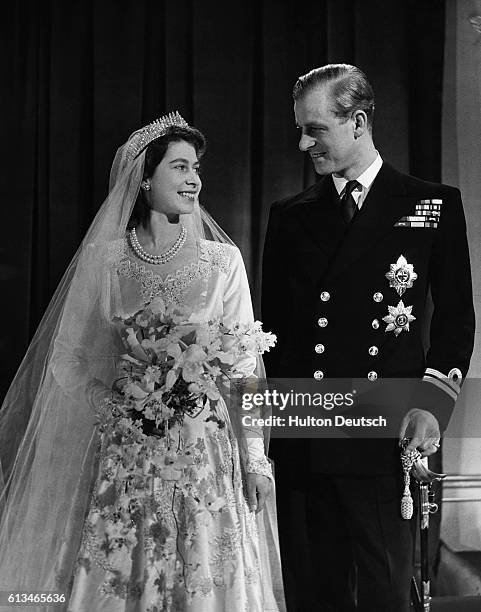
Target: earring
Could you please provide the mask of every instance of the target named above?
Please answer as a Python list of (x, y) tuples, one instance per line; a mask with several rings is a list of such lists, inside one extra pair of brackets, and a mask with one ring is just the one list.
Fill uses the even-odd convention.
[(143, 190), (148, 191), (151, 189), (150, 185), (147, 183), (142, 183), (141, 186)]

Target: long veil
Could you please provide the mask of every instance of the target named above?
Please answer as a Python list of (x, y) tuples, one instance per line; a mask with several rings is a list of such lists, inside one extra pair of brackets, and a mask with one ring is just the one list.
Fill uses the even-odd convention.
[[(46, 311), (6, 396), (0, 411), (0, 591), (61, 591), (68, 593), (69, 583), (73, 574), (83, 526), (98, 460), (98, 439), (94, 407), (101, 396), (109, 392), (115, 377), (116, 358), (124, 351), (109, 321), (111, 301), (108, 264), (112, 247), (124, 236), (139, 191), (144, 169), (145, 149), (132, 160), (127, 154), (129, 144), (136, 131), (117, 152), (112, 167), (109, 192), (67, 269)], [(283, 602), (274, 497), (259, 517), (262, 555), (266, 564), (265, 591), (275, 590), (278, 601)], [(234, 244), (200, 205), (196, 204), (194, 214), (181, 216), (181, 223), (195, 235), (212, 240)], [(263, 377), (263, 366), (260, 358), (256, 374)], [(283, 609), (283, 604), (272, 602), (272, 610)]]

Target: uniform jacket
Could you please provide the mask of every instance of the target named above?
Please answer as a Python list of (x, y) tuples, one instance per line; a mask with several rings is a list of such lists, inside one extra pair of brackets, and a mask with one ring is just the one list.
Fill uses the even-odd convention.
[[(462, 382), (468, 370), (474, 340), (474, 316), (470, 267), (465, 220), (459, 191), (453, 187), (427, 182), (400, 173), (384, 162), (361, 208), (347, 229), (340, 215), (339, 199), (331, 177), (327, 176), (301, 193), (276, 203), (271, 208), (264, 250), (263, 269), (262, 312), (264, 327), (278, 335), (278, 344), (266, 357), (267, 376), (317, 378), (356, 377), (378, 381), (387, 378), (409, 378), (418, 381), (404, 410), (417, 407), (429, 410), (437, 417), (442, 429), (446, 427)], [(432, 294), (433, 311), (430, 320), (426, 311), (428, 291)], [(428, 343), (422, 341), (428, 327)]]

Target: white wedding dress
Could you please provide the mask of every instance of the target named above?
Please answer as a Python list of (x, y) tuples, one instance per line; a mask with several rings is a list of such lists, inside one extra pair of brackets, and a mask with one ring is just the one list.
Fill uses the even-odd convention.
[[(175, 480), (156, 478), (153, 493), (156, 517), (146, 517), (136, 524), (136, 546), (129, 552), (126, 547), (107, 552), (105, 544), (105, 526), (98, 510), (103, 470), (108, 469), (100, 455), (98, 474), (84, 526), (81, 545), (77, 560), (68, 607), (68, 612), (259, 612), (283, 610), (282, 587), (279, 568), (272, 569), (279, 559), (276, 526), (266, 528), (263, 519), (266, 511), (256, 514), (249, 509), (244, 492), (239, 447), (225, 402), (221, 401), (217, 404), (218, 417), (227, 423), (222, 429), (214, 422), (205, 420), (207, 409), (195, 418), (186, 417), (181, 432), (181, 445), (189, 459), (187, 472), (195, 495), (187, 494), (178, 487)], [(171, 270), (162, 277), (157, 273), (158, 268), (141, 263), (131, 252), (125, 239), (109, 244), (110, 315), (124, 317), (133, 314), (158, 295), (168, 303), (186, 305), (194, 311), (199, 322), (222, 318), (226, 324), (253, 321), (253, 315), (249, 288), (242, 258), (237, 247), (201, 239), (196, 245), (197, 255), (177, 269), (171, 263)], [(248, 471), (266, 473), (263, 437), (248, 437)], [(270, 508), (275, 514), (275, 504), (271, 497)]]

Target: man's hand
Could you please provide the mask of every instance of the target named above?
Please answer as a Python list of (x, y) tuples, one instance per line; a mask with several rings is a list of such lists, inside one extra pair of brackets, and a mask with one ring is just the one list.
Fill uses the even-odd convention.
[(405, 416), (402, 422), (400, 430), (400, 442), (405, 438), (411, 439), (405, 450), (407, 452), (417, 449), (423, 457), (434, 454), (438, 450), (441, 435), (438, 421), (434, 415), (428, 411), (420, 409), (411, 409)]
[(247, 473), (247, 487), (248, 503), (251, 511), (259, 512), (264, 508), (266, 500), (272, 489), (272, 484), (270, 479), (265, 476), (253, 473)]

